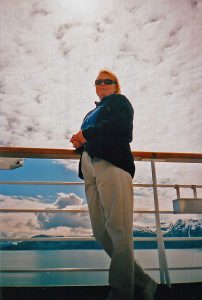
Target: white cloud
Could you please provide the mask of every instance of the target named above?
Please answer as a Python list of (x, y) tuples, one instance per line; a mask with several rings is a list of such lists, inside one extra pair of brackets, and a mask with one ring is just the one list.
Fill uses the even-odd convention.
[[(90, 228), (90, 222), (88, 213), (40, 213), (38, 214), (37, 215), (37, 219), (39, 223), (41, 229), (47, 229), (61, 227), (80, 228)], [(49, 209), (53, 208), (68, 209), (87, 209), (87, 206), (82, 199), (75, 194), (73, 193), (68, 194), (62, 193), (58, 193), (58, 197), (56, 201), (51, 205), (49, 205)]]
[(90, 229), (90, 222), (89, 217), (87, 213), (39, 213), (37, 216), (37, 220), (41, 229), (43, 230), (46, 229), (62, 227), (73, 228), (85, 228)]
[(52, 163), (56, 163), (64, 166), (66, 169), (71, 170), (78, 172), (78, 160), (73, 160), (67, 159), (69, 160), (61, 159), (56, 159), (52, 161), (54, 162)]
[(83, 199), (82, 199), (73, 193), (68, 194), (62, 193), (58, 193), (58, 197), (59, 196), (54, 204), (54, 206), (58, 207), (59, 208), (65, 208), (69, 206), (82, 206), (83, 204)]
[(111, 67), (120, 77), (124, 94), (128, 96), (135, 108), (134, 135), (133, 149), (161, 151), (201, 151), (201, 144), (199, 140), (201, 124), (201, 111), (197, 109), (200, 99), (200, 90), (202, 74), (201, 53), (202, 43), (198, 36), (202, 26), (201, 16), (202, 6), (200, 2), (194, 4), (189, 1), (168, 2), (164, 0), (158, 1), (139, 1), (132, 3), (119, 0), (119, 6), (116, 1), (86, 1), (82, 4), (74, 1), (40, 1), (21, 1), (18, 5), (10, 1), (1, 1), (2, 18), (1, 25), (1, 37), (4, 41), (1, 46), (1, 59), (2, 63), (1, 80), (2, 93), (1, 110), (1, 142), (27, 146), (70, 147), (69, 139), (74, 131), (79, 129), (84, 114), (94, 105), (95, 96), (93, 81), (100, 67)]
[[(38, 234), (61, 235), (76, 235), (91, 234), (91, 227), (88, 213), (67, 213), (58, 212), (54, 213), (2, 213), (0, 222), (1, 232), (10, 237), (21, 237), (32, 236)], [(16, 208), (43, 209), (65, 208), (76, 209), (87, 209), (87, 205), (83, 204), (83, 199), (74, 194), (70, 194), (58, 193), (58, 197), (55, 203), (49, 204), (42, 202), (42, 198), (36, 197), (37, 198), (32, 197), (12, 196), (0, 195), (0, 200), (1, 208)]]

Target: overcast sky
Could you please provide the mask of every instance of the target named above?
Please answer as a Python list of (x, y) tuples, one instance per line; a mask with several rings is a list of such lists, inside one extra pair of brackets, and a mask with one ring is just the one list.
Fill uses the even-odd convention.
[[(202, 83), (202, 1), (198, 0), (84, 0), (29, 0), (0, 0), (1, 19), (0, 32), (0, 64), (1, 68), (0, 85), (1, 92), (0, 103), (0, 145), (66, 148), (72, 148), (69, 139), (74, 132), (78, 131), (84, 115), (94, 107), (94, 102), (97, 98), (94, 88), (94, 81), (99, 70), (106, 67), (113, 70), (119, 77), (123, 94), (128, 97), (135, 109), (134, 126), (134, 139), (131, 145), (132, 150), (180, 152), (202, 152), (202, 141), (201, 137), (202, 119), (201, 91)], [(198, 165), (175, 166), (168, 164), (159, 168), (159, 180), (168, 183), (184, 183), (201, 184), (202, 168)], [(147, 182), (151, 179), (149, 167), (137, 168), (135, 180)], [(57, 199), (69, 199), (68, 195), (60, 194)], [(68, 163), (64, 161), (64, 166), (69, 167)]]
[(201, 152), (202, 148), (201, 135), (202, 121), (201, 98), (202, 74), (202, 1), (190, 0), (143, 0), (130, 0), (126, 1), (118, 0), (57, 0), (27, 1), (1, 0), (1, 120), (0, 143), (24, 146), (63, 147), (70, 147), (68, 140), (74, 131), (79, 129), (83, 116), (89, 109), (93, 108), (96, 97), (94, 89), (94, 80), (100, 68), (107, 67), (116, 72), (121, 81), (122, 91), (130, 100), (135, 109), (133, 150), (158, 151), (172, 151)]

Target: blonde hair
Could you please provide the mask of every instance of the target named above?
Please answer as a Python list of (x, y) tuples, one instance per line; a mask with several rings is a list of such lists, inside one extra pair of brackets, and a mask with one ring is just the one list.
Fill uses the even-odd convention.
[(98, 78), (99, 76), (99, 75), (104, 73), (109, 75), (112, 80), (116, 82), (116, 89), (115, 93), (118, 94), (122, 93), (121, 92), (121, 89), (120, 84), (118, 78), (111, 70), (107, 69), (102, 69), (99, 71)]

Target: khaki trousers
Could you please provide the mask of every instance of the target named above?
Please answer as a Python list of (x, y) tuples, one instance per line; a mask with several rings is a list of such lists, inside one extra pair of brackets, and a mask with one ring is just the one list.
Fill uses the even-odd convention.
[(138, 263), (134, 259), (133, 234), (133, 191), (131, 175), (127, 172), (102, 159), (96, 158), (91, 158), (85, 151), (82, 156), (82, 171), (85, 182), (85, 189), (89, 210), (93, 233), (96, 240), (101, 243), (104, 249), (111, 259), (109, 271), (109, 277), (110, 293), (107, 299), (112, 300), (133, 300), (134, 292), (143, 290), (152, 279), (146, 274)]

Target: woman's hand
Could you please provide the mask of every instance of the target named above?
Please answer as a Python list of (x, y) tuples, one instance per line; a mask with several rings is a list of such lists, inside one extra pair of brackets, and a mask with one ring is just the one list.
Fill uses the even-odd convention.
[(78, 132), (74, 135), (72, 137), (70, 140), (70, 141), (73, 145), (75, 148), (83, 147), (82, 146), (83, 144), (87, 142), (87, 141), (84, 137), (81, 129), (79, 132)]

